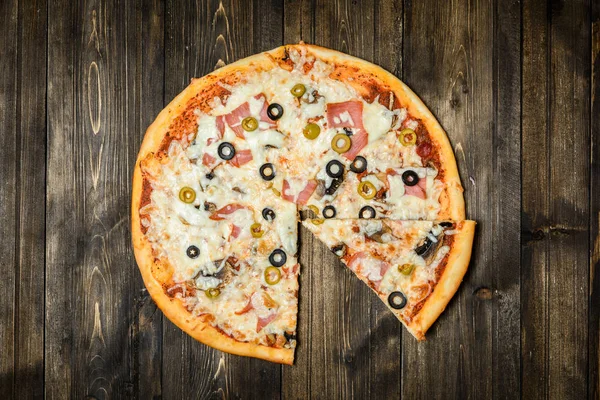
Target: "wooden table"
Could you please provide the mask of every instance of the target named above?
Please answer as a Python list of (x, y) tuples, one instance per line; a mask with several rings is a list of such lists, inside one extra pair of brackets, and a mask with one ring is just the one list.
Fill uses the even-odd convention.
[[(1, 0), (0, 11), (0, 398), (99, 398), (326, 398), (518, 398), (600, 398), (600, 307), (600, 161), (600, 1), (439, 1), (435, 0), (189, 1)], [(224, 354), (194, 341), (163, 317), (145, 291), (130, 247), (129, 208), (132, 169), (145, 129), (163, 107), (194, 78), (245, 56), (301, 40), (333, 48), (374, 62), (395, 73), (418, 93), (447, 130), (456, 154), (467, 201), (467, 216), (478, 221), (473, 260), (460, 290), (423, 343), (417, 343), (367, 287), (345, 271), (327, 249), (302, 230), (300, 259), (302, 263), (297, 361), (292, 367)]]

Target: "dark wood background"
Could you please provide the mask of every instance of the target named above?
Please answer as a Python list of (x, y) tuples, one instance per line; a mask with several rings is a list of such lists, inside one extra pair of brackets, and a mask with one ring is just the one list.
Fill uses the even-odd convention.
[[(600, 2), (593, 0), (565, 1), (515, 0), (360, 0), (209, 1), (0, 0), (0, 347), (0, 399), (46, 396), (50, 399), (117, 398), (390, 398), (600, 398), (600, 195)], [(367, 288), (342, 268), (331, 253), (304, 230), (301, 235), (302, 266), (297, 361), (292, 367), (224, 354), (194, 341), (163, 317), (145, 291), (130, 247), (129, 208), (132, 169), (145, 129), (161, 109), (191, 80), (236, 59), (299, 40), (334, 48), (382, 65), (418, 92), (448, 132), (456, 154), (467, 201), (467, 216), (479, 222), (471, 267), (460, 289), (423, 344), (415, 341)]]

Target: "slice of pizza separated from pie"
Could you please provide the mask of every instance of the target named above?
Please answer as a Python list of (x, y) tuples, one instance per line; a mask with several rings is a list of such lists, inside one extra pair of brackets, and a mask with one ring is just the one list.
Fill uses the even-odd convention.
[(320, 240), (326, 244), (355, 275), (369, 286), (417, 339), (422, 341), (427, 330), (442, 312), (457, 289), (467, 269), (470, 257), (475, 225), (474, 221), (445, 222), (423, 221), (374, 220), (330, 220), (306, 220), (302, 223)]
[(135, 256), (147, 290), (157, 305), (172, 322), (200, 342), (229, 353), (289, 364), (294, 360), (298, 303), (298, 235), (299, 211), (312, 213), (317, 225), (309, 223), (310, 230), (342, 256), (359, 277), (370, 285), (419, 340), (456, 291), (468, 264), (474, 223), (465, 220), (463, 192), (453, 152), (445, 132), (419, 98), (395, 76), (370, 63), (335, 51), (301, 43), (285, 46), (241, 60), (193, 81), (157, 117), (147, 131), (135, 164), (132, 193), (131, 228)]

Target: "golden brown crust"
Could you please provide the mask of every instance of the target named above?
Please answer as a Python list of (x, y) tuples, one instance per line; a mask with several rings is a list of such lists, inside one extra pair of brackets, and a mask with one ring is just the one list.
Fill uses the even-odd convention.
[(408, 330), (419, 340), (423, 340), (426, 332), (444, 310), (451, 299), (457, 291), (468, 268), (470, 260), (476, 221), (459, 221), (456, 228), (459, 232), (454, 235), (454, 240), (447, 259), (445, 268), (431, 295), (429, 296), (420, 310), (407, 326)]

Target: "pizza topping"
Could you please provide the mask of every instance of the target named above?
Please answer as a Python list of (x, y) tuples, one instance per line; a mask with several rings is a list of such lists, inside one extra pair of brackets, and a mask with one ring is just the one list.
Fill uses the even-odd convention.
[(227, 215), (231, 214), (239, 210), (247, 208), (243, 205), (239, 204), (229, 204), (214, 212), (209, 218), (216, 221), (225, 219)]
[(314, 192), (317, 186), (317, 181), (313, 179), (308, 181), (302, 190), (296, 195), (293, 194), (298, 188), (298, 184), (302, 184), (302, 181), (293, 178), (288, 181), (284, 179), (282, 187), (282, 198), (288, 201), (293, 202), (300, 205), (305, 205)]
[(191, 188), (186, 186), (181, 189), (179, 193), (179, 199), (185, 203), (189, 203), (187, 204), (193, 203), (196, 197), (196, 192)]
[[(216, 158), (207, 153), (204, 153), (203, 156), (202, 160), (202, 164), (208, 167), (213, 167), (216, 161)], [(208, 178), (211, 179), (213, 178)]]
[(336, 245), (331, 248), (332, 252), (338, 256), (339, 258), (346, 256), (347, 246), (343, 243)]
[(401, 309), (405, 307), (407, 303), (407, 298), (402, 292), (396, 291), (389, 294), (388, 299), (388, 303), (392, 309)]
[(323, 208), (323, 214), (324, 218), (328, 219), (333, 218), (336, 216), (337, 212), (334, 206), (330, 205), (327, 205), (327, 206)]
[(331, 103), (327, 104), (327, 118), (329, 127), (334, 128), (351, 128), (353, 133), (352, 138), (350, 142), (351, 146), (347, 149), (341, 152), (335, 149), (345, 149), (346, 143), (343, 147), (332, 141), (332, 148), (340, 153), (343, 153), (346, 158), (352, 161), (358, 154), (369, 142), (369, 137), (363, 125), (363, 101), (352, 100), (340, 103)]
[(276, 267), (280, 267), (284, 265), (287, 261), (287, 255), (284, 250), (279, 249), (275, 249), (270, 255), (269, 257), (269, 261), (272, 265)]
[(402, 274), (407, 276), (411, 274), (415, 268), (415, 265), (410, 263), (406, 263), (398, 266), (398, 271)]
[(427, 141), (424, 141), (418, 145), (416, 149), (416, 153), (422, 158), (424, 159), (428, 158), (431, 154), (433, 148), (432, 147), (431, 143)]
[(258, 127), (258, 121), (253, 117), (247, 117), (242, 120), (242, 127), (245, 131), (250, 132), (255, 131)]
[(264, 219), (270, 222), (271, 222), (275, 219), (276, 215), (274, 211), (270, 208), (264, 208), (262, 211), (262, 215)]
[(263, 236), (264, 232), (262, 229), (262, 225), (259, 223), (255, 223), (250, 226), (251, 235), (255, 238), (260, 238)]
[(293, 86), (293, 87), (290, 91), (293, 96), (298, 98), (302, 97), (305, 93), (306, 91), (306, 87), (302, 84), (297, 84)]
[(278, 283), (280, 281), (281, 277), (281, 273), (279, 269), (273, 266), (270, 266), (265, 269), (264, 276), (265, 282), (270, 285), (274, 285)]
[[(426, 179), (419, 179), (416, 185), (406, 185), (406, 181), (403, 180), (406, 186), (405, 189), (405, 194), (408, 195), (417, 197), (421, 199), (426, 199), (427, 195), (426, 194)], [(403, 177), (404, 179), (404, 174)]]
[(329, 177), (334, 178), (338, 178), (344, 175), (344, 166), (340, 161), (336, 160), (332, 160), (327, 163), (326, 168), (326, 172)]
[(367, 161), (364, 157), (360, 156), (357, 156), (352, 162), (349, 167), (352, 172), (357, 173), (361, 173), (367, 170)]
[(376, 195), (377, 191), (374, 184), (369, 181), (365, 180), (359, 183), (358, 188), (358, 194), (362, 197), (367, 200), (373, 199)]
[(347, 153), (345, 152), (349, 151), (352, 145), (352, 141), (348, 135), (344, 134), (338, 134), (333, 137), (333, 138), (331, 142), (331, 146), (333, 150), (340, 154)]
[(410, 186), (409, 187), (417, 185), (419, 182), (419, 178), (418, 174), (414, 171), (410, 170), (406, 170), (402, 175), (402, 180), (406, 186)]
[(269, 181), (273, 180), (275, 177), (275, 171), (274, 167), (272, 163), (265, 163), (260, 167), (259, 172), (261, 176), (264, 180)]
[(276, 103), (273, 103), (268, 106), (267, 110), (267, 114), (268, 116), (271, 120), (275, 121), (279, 119), (283, 116), (284, 109), (281, 105)]
[(218, 147), (218, 156), (224, 160), (230, 160), (234, 157), (236, 152), (234, 147), (231, 143), (227, 142), (222, 142)]
[(417, 138), (416, 134), (413, 130), (409, 128), (405, 128), (400, 132), (399, 139), (400, 143), (404, 146), (410, 146), (416, 144), (416, 140)]
[(206, 298), (207, 297), (211, 299), (217, 298), (220, 294), (220, 289), (216, 288), (210, 288), (205, 291)]
[(370, 240), (380, 243), (386, 243), (390, 242), (393, 238), (391, 228), (386, 224), (384, 224), (379, 220), (373, 222), (375, 229), (369, 231), (370, 226), (371, 222), (365, 227), (365, 236)]
[(200, 251), (198, 247), (194, 245), (192, 245), (188, 247), (186, 251), (186, 255), (190, 258), (194, 259), (198, 257), (200, 255)]
[(235, 135), (243, 139), (244, 137), (244, 129), (241, 124), (242, 120), (247, 117), (251, 114), (250, 110), (250, 106), (248, 102), (245, 102), (228, 114), (225, 115), (224, 118), (230, 128), (234, 131)]
[(266, 326), (273, 321), (277, 317), (277, 313), (272, 313), (274, 314), (271, 314), (265, 318), (260, 318), (259, 316), (257, 323), (256, 331), (259, 332)]
[(316, 139), (319, 136), (321, 129), (319, 125), (315, 123), (309, 123), (304, 127), (303, 132), (303, 134), (307, 139), (312, 140)]
[(362, 219), (368, 219), (375, 218), (376, 216), (376, 212), (374, 208), (370, 206), (365, 206), (360, 209), (359, 214), (359, 218)]
[(230, 161), (231, 164), (236, 167), (240, 167), (245, 164), (246, 164), (252, 160), (253, 158), (251, 150), (246, 149), (244, 150), (237, 151), (235, 155)]

